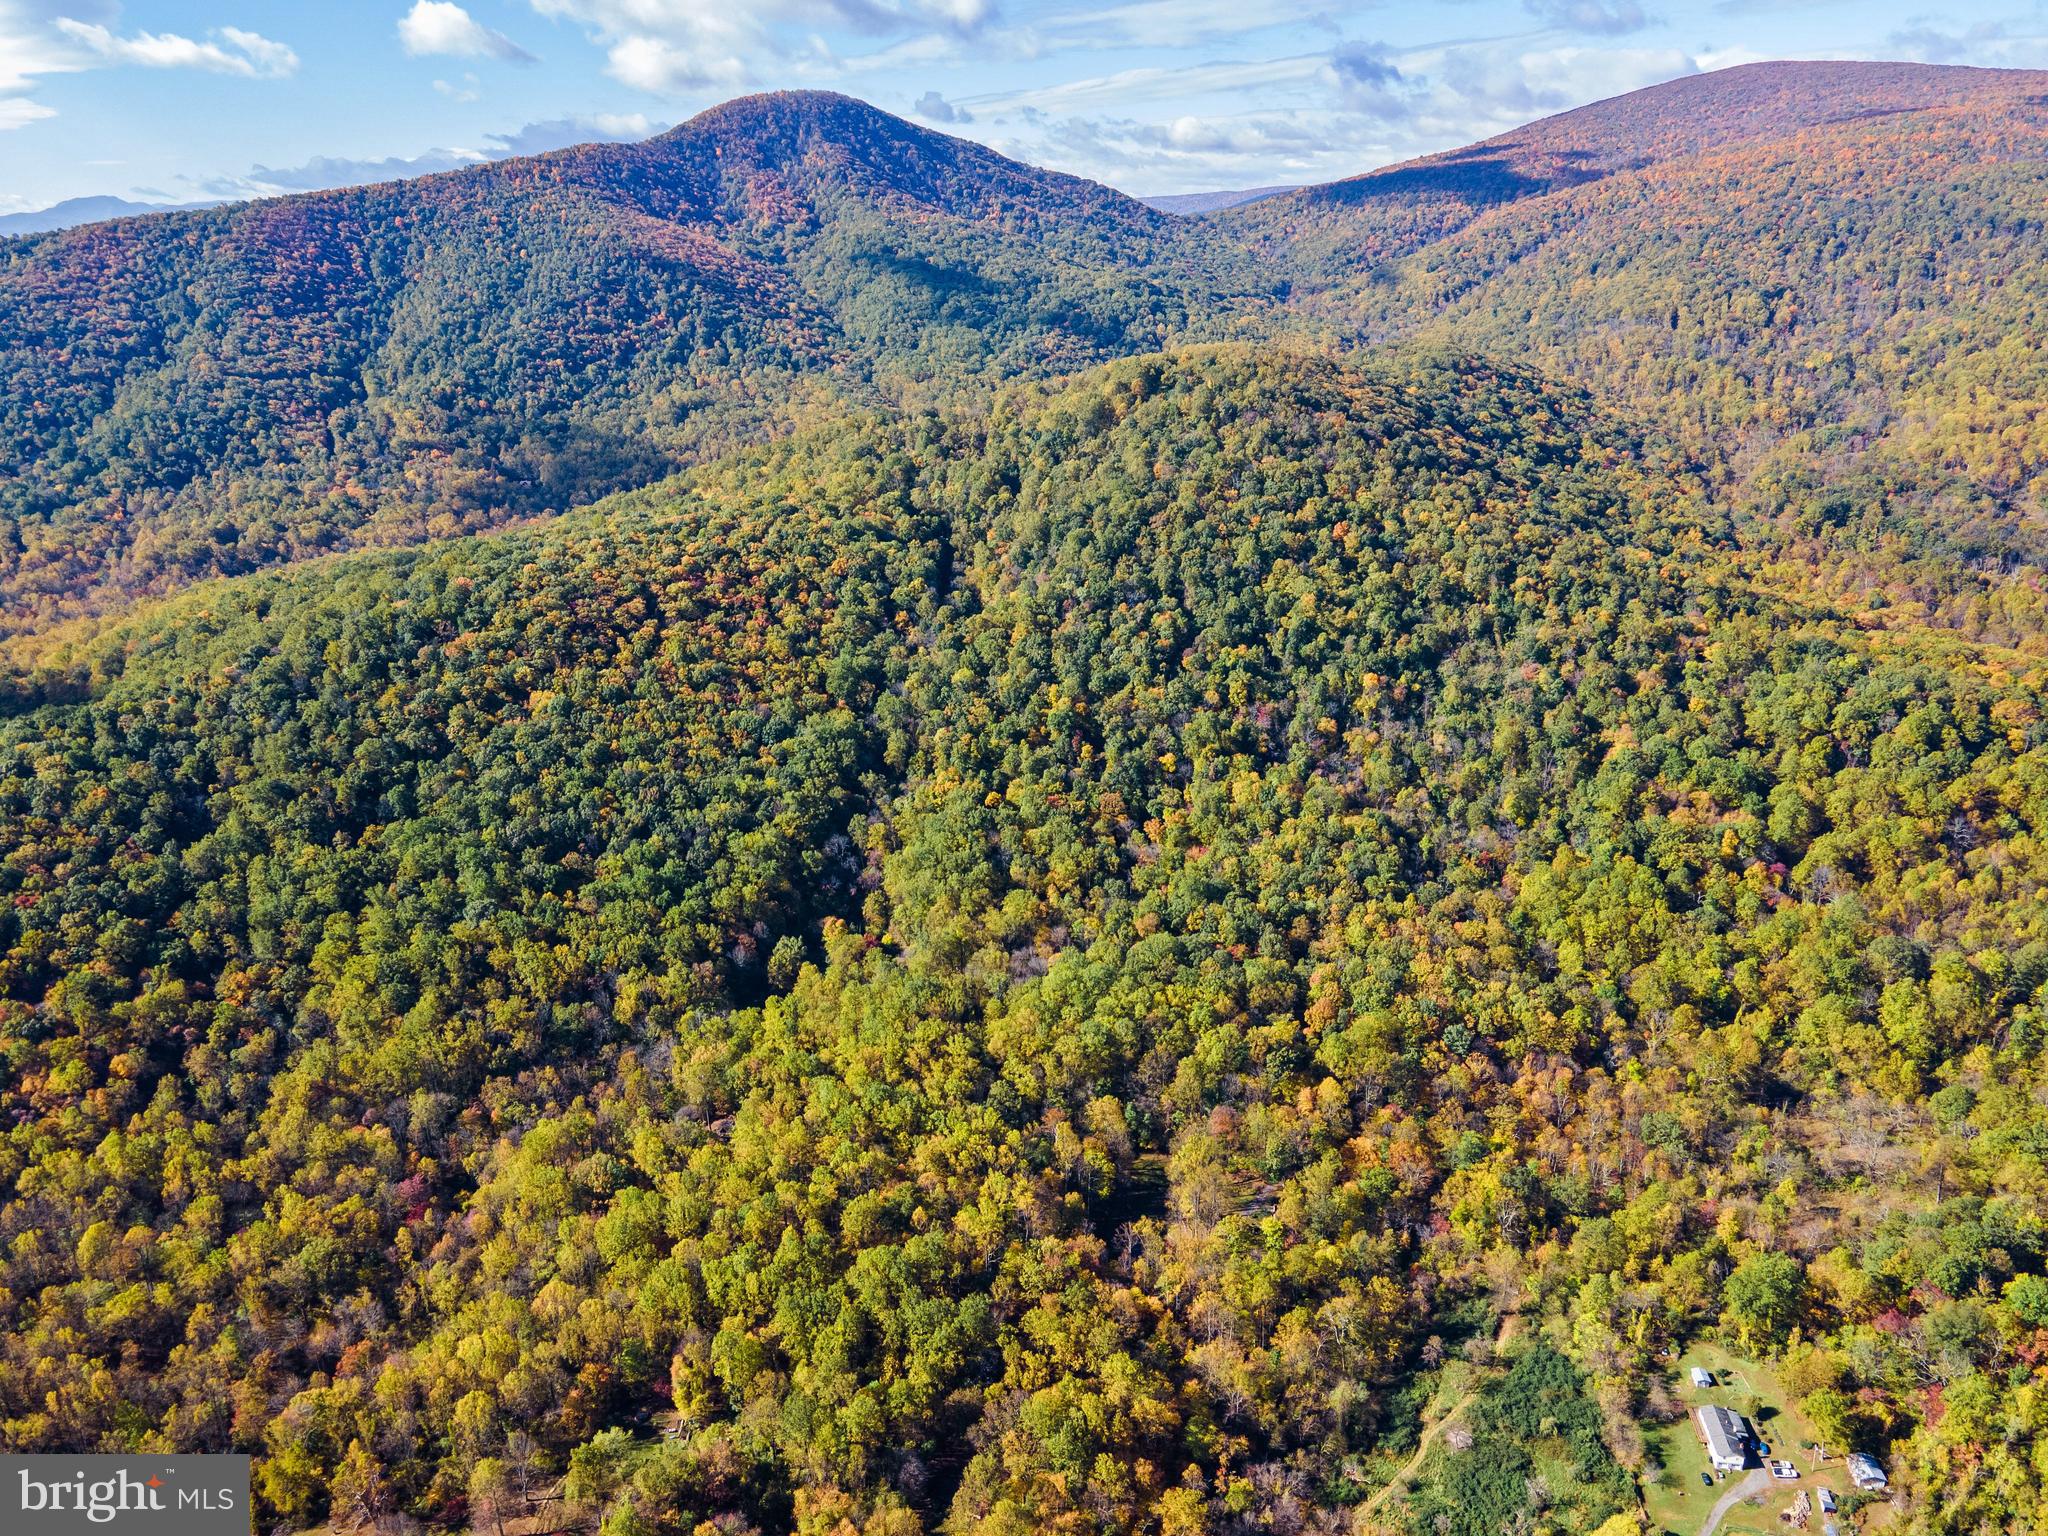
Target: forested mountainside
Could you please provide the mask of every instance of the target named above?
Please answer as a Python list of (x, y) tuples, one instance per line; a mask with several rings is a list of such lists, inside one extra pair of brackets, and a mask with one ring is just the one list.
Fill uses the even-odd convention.
[(1965, 101), (2022, 105), (2048, 91), (2048, 73), (1891, 63), (1781, 62), (1750, 65), (1684, 77), (1531, 123), (1490, 140), (1295, 192), (1231, 212), (1227, 226), (1270, 256), (1284, 254), (1307, 280), (1354, 276), (1359, 268), (1403, 256), (1462, 227), (1490, 208), (1603, 179), (1623, 171), (1689, 158), (1751, 141), (1781, 138), (1827, 124), (1912, 114)]
[(2048, 75), (1881, 65), (1769, 65), (1670, 83), (1425, 162), (1185, 218), (816, 92), (739, 100), (640, 146), (593, 146), (426, 179), (0, 240), (0, 1138), (0, 1447), (252, 1452), (263, 1528), (596, 1529), (605, 1536), (1151, 1534), (1448, 1536), (1698, 1529), (1682, 1357), (1735, 1361), (1758, 1426), (1882, 1455), (1899, 1536), (2048, 1530), (2048, 666), (2043, 238)]
[[(2027, 337), (2038, 324), (2047, 74), (1918, 66), (1758, 65), (1665, 84), (1450, 154), (1198, 219), (1167, 216), (1095, 184), (1023, 166), (841, 97), (812, 92), (741, 99), (643, 145), (596, 145), (414, 181), (108, 224), (0, 243), (0, 450), (19, 470), (0, 484), (0, 633), (39, 629), (189, 583), (361, 544), (402, 544), (561, 510), (850, 408), (983, 398), (996, 384), (1195, 340), (1290, 336), (1372, 346), (1393, 337), (1539, 359), (1701, 459), (1718, 491), (1792, 535), (1875, 521), (1946, 557), (2036, 560), (2042, 386)], [(2011, 595), (1947, 568), (1914, 576), (1952, 608), (2010, 608)]]
[(106, 224), (0, 244), (0, 459), (19, 468), (0, 483), (0, 623), (17, 630), (181, 584), (362, 543), (405, 543), (562, 508), (667, 474), (703, 448), (783, 429), (839, 399), (913, 398), (993, 379), (1063, 372), (1194, 332), (1226, 332), (1237, 273), (1204, 234), (1098, 185), (1018, 165), (976, 145), (922, 130), (845, 97), (807, 93), (730, 103), (644, 145), (595, 145), (417, 180)]
[[(204, 578), (367, 543), (407, 543), (574, 506), (728, 447), (867, 403), (935, 401), (1185, 340), (1288, 334), (1370, 343), (1401, 335), (1522, 355), (1608, 397), (1720, 471), (1720, 488), (1787, 531), (1915, 521), (1926, 545), (1970, 557), (2032, 551), (2042, 391), (2026, 337), (2038, 322), (2045, 76), (2004, 70), (1798, 64), (1732, 69), (1606, 101), (1465, 150), (1198, 219), (1162, 215), (1093, 183), (1032, 169), (838, 96), (809, 92), (739, 99), (644, 145), (596, 145), (408, 182), (100, 225), (0, 245), (0, 449), (19, 469), (0, 485), (0, 629), (25, 632)], [(1945, 570), (1929, 578), (1956, 609), (2010, 601)]]
[(2048, 468), (2048, 378), (2032, 340), (2048, 317), (2048, 77), (2028, 77), (1956, 103), (1852, 118), (1651, 165), (1489, 212), (1411, 257), (1365, 273), (1333, 274), (1335, 288), (1314, 301), (1370, 337), (1409, 336), (1516, 353), (1561, 377), (1587, 380), (1617, 406), (1654, 422), (1700, 463), (1715, 462), (1736, 499), (1798, 528), (1856, 523), (1969, 549), (2015, 550), (2038, 562), (2048, 521), (2042, 476)]
[[(1705, 484), (1658, 462), (1594, 400), (1470, 357), (1352, 366), (1263, 347), (1153, 356), (1006, 396), (993, 411), (834, 425), (541, 526), (211, 585), (139, 615), (17, 689), (1, 734), (0, 1437), (14, 1450), (98, 1444), (254, 1451), (264, 1521), (349, 1528), (393, 1514), (485, 1529), (547, 1488), (610, 1532), (1445, 1531), (1594, 1530), (1660, 1476), (1644, 1437), (1673, 1416), (1664, 1350), (1707, 1331), (1776, 1357), (1813, 1423), (1888, 1456), (1910, 1532), (2038, 1529), (2048, 1364), (2042, 1043), (2048, 1028), (2048, 724), (2038, 663), (1921, 628), (1874, 629), (1756, 582)], [(1420, 1404), (1465, 1380), (1476, 1456), (1418, 1442)]]

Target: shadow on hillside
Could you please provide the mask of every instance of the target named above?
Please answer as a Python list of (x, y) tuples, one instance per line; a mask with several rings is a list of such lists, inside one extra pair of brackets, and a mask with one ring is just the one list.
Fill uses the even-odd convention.
[(1504, 203), (1601, 178), (1608, 172), (1592, 163), (1594, 157), (1588, 151), (1568, 151), (1549, 157), (1549, 168), (1537, 172), (1499, 152), (1461, 152), (1332, 184), (1322, 190), (1330, 201), (1353, 205), (1400, 198), (1452, 198), (1481, 205)]

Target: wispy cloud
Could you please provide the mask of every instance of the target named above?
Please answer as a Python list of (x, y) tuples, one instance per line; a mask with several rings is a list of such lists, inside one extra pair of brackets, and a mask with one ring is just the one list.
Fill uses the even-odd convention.
[(291, 167), (252, 166), (245, 176), (220, 178), (206, 184), (205, 191), (214, 196), (245, 198), (350, 186), (422, 176), (484, 162), (488, 157), (479, 150), (439, 147), (414, 156), (395, 156), (378, 159), (320, 156)]
[(1584, 33), (1612, 35), (1638, 31), (1649, 25), (1650, 18), (1634, 0), (1524, 0), (1525, 9), (1553, 26)]
[(16, 129), (56, 116), (56, 110), (33, 96), (37, 81), (45, 77), (122, 64), (164, 69), (189, 68), (253, 78), (278, 78), (294, 74), (300, 61), (292, 47), (238, 27), (221, 27), (200, 40), (174, 33), (117, 34), (107, 23), (115, 18), (119, 8), (100, 0), (0, 0), (0, 131)]
[(7, 131), (21, 128), (30, 123), (54, 116), (55, 110), (23, 94), (0, 95), (0, 131)]
[(56, 115), (53, 109), (29, 95), (40, 77), (80, 67), (73, 50), (55, 44), (13, 0), (0, 0), (0, 131), (13, 130)]
[(1892, 54), (1932, 63), (1955, 63), (1991, 66), (2038, 67), (2048, 63), (2048, 19), (2038, 12), (2024, 19), (1984, 21), (1965, 26), (1944, 25), (1931, 18), (1917, 18), (1909, 25), (1892, 32), (1887, 39), (1887, 50)]
[(531, 122), (512, 132), (486, 135), (485, 150), (489, 158), (537, 154), (578, 144), (593, 142), (637, 142), (664, 131), (671, 125), (639, 113), (600, 113)]
[(239, 199), (311, 191), (417, 177), (516, 156), (538, 154), (576, 144), (603, 141), (639, 141), (663, 130), (667, 125), (640, 114), (603, 114), (533, 121), (509, 132), (487, 134), (475, 147), (437, 147), (416, 155), (367, 158), (319, 156), (289, 167), (254, 166), (244, 175), (215, 178), (196, 185), (208, 197)]
[[(978, 127), (1003, 152), (1149, 192), (1330, 179), (1493, 136), (1525, 121), (1698, 70), (1701, 61), (1683, 50), (1558, 44), (1554, 34), (1469, 38), (1405, 47), (1352, 39), (1313, 55), (1121, 71), (1026, 92), (964, 98)], [(1233, 100), (1288, 103), (1231, 110), (1172, 113), (1172, 102)]]
[(1052, 114), (1104, 107), (1118, 107), (1207, 93), (1230, 93), (1314, 81), (1321, 77), (1329, 62), (1328, 54), (1304, 54), (1278, 58), (1175, 66), (1149, 66), (1072, 79), (1044, 86), (958, 98), (981, 117), (1026, 109)]
[(253, 78), (281, 78), (294, 74), (300, 64), (294, 49), (251, 31), (229, 26), (214, 30), (205, 41), (173, 33), (140, 32), (123, 37), (103, 25), (61, 16), (55, 23), (56, 31), (98, 58), (114, 63), (166, 69), (194, 69)]
[(1305, 27), (1328, 32), (1337, 31), (1346, 16), (1377, 8), (1368, 0), (1344, 0), (1314, 9), (1246, 3), (1242, 0), (1128, 0), (1121, 4), (1058, 11), (1031, 24), (1028, 30), (1042, 48), (1187, 48), (1251, 37), (1257, 34)]
[(1410, 80), (1390, 58), (1386, 44), (1376, 42), (1346, 42), (1331, 52), (1323, 73), (1344, 107), (1384, 119), (1405, 116), (1416, 82)]
[(607, 52), (608, 73), (633, 88), (660, 94), (749, 86), (775, 73), (816, 72), (839, 64), (819, 34), (820, 26), (864, 37), (918, 41), (971, 38), (986, 31), (999, 19), (995, 0), (743, 0), (729, 4), (710, 4), (703, 0), (529, 0), (539, 14), (581, 24)]

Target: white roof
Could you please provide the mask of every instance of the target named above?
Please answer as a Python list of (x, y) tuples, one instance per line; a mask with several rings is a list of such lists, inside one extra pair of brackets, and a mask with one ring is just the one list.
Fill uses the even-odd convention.
[(1747, 1430), (1742, 1418), (1726, 1407), (1711, 1404), (1701, 1406), (1697, 1411), (1697, 1418), (1711, 1458), (1718, 1464), (1726, 1463), (1740, 1465), (1747, 1460), (1746, 1448)]

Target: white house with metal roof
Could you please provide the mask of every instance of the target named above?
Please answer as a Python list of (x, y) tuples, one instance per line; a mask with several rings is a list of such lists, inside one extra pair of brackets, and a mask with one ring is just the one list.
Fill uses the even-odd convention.
[(1708, 1459), (1715, 1469), (1723, 1472), (1739, 1470), (1748, 1465), (1751, 1439), (1745, 1420), (1732, 1410), (1721, 1405), (1702, 1405), (1697, 1411), (1697, 1422), (1708, 1453)]

